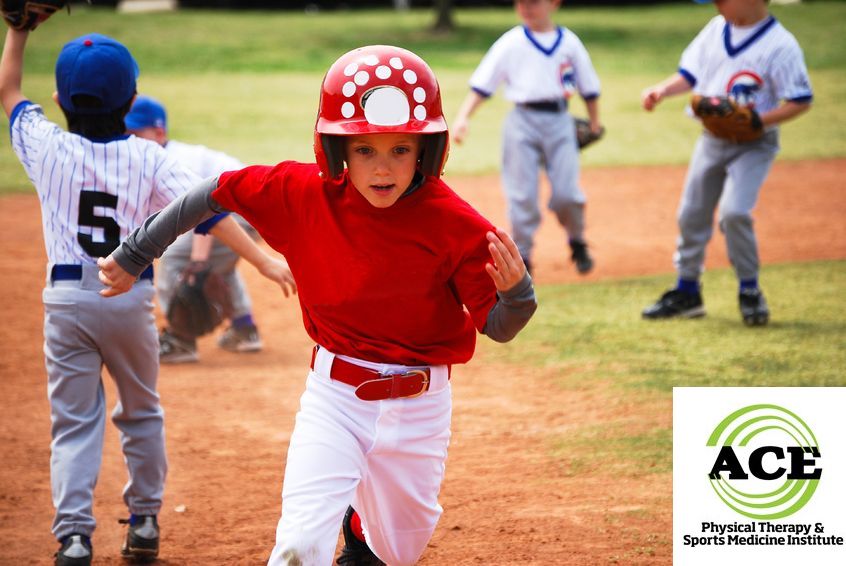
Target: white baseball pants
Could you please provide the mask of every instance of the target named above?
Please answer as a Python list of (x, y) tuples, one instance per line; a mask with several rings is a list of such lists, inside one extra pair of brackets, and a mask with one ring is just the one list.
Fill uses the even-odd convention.
[[(437, 500), (444, 474), (451, 420), (451, 390), (446, 366), (431, 366), (430, 390), (418, 397), (366, 402), (355, 396), (353, 387), (330, 379), (329, 373), (334, 355), (320, 347), (308, 378), (289, 447), (282, 494), (282, 515), (277, 527), (276, 542), (268, 564), (274, 566), (294, 564), (327, 566), (332, 563), (342, 520), (348, 506), (352, 505), (360, 515), (368, 545), (381, 560), (391, 565), (414, 564), (424, 551), (442, 512)], [(347, 361), (382, 371), (404, 370), (406, 366), (389, 366), (343, 357)]]

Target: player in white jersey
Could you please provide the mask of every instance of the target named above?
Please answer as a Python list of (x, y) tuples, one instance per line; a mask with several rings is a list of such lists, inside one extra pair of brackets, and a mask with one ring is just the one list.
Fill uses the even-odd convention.
[[(12, 147), (39, 194), (48, 264), (43, 299), (45, 312), (44, 343), (51, 417), (51, 483), (55, 515), (52, 531), (62, 545), (54, 558), (59, 566), (82, 566), (92, 563), (91, 536), (94, 530), (93, 493), (101, 462), (106, 407), (101, 372), (105, 365), (117, 386), (118, 400), (110, 417), (118, 428), (129, 477), (123, 495), (131, 519), (121, 554), (136, 558), (153, 558), (159, 550), (158, 518), (167, 466), (164, 443), (163, 414), (156, 388), (158, 369), (157, 338), (152, 311), (153, 289), (151, 268), (142, 274), (128, 294), (113, 300), (99, 294), (106, 288), (98, 279), (97, 258), (106, 256), (147, 217), (190, 188), (199, 178), (178, 165), (159, 145), (125, 134), (123, 119), (135, 95), (138, 66), (129, 51), (121, 43), (100, 34), (88, 34), (66, 43), (56, 61), (56, 101), (66, 116), (69, 132), (46, 119), (41, 107), (27, 100), (21, 91), (23, 59), (28, 32), (8, 30), (0, 64), (0, 102), (9, 118)], [(265, 255), (230, 217), (217, 216), (205, 226), (227, 241), (269, 277), (285, 285), (290, 275), (285, 263)]]
[(505, 83), (505, 97), (516, 105), (504, 122), (502, 152), (502, 180), (507, 199), (513, 237), (529, 270), (534, 237), (541, 219), (538, 203), (539, 169), (544, 166), (551, 186), (551, 195), (548, 205), (568, 235), (572, 258), (579, 273), (586, 274), (593, 268), (593, 262), (585, 241), (585, 196), (579, 185), (579, 154), (573, 118), (568, 111), (569, 100), (576, 92), (584, 99), (593, 133), (601, 131), (598, 104), (600, 83), (584, 45), (572, 30), (553, 24), (552, 17), (561, 0), (515, 0), (515, 6), (523, 24), (508, 31), (493, 44), (469, 80), (471, 89), (460, 108), (452, 130), (453, 140), (461, 144), (468, 133), (468, 121), (479, 105), (493, 94), (501, 84)]
[(719, 209), (719, 226), (725, 235), (729, 257), (739, 281), (739, 305), (743, 321), (748, 325), (765, 325), (769, 320), (769, 308), (758, 283), (760, 265), (751, 212), (756, 204), (760, 190), (779, 149), (779, 124), (809, 110), (813, 95), (802, 51), (797, 41), (769, 12), (766, 0), (716, 0), (715, 4), (719, 14), (710, 21), (683, 52), (678, 72), (642, 92), (643, 108), (650, 112), (665, 97), (689, 92), (710, 97), (727, 96), (741, 105), (753, 108), (759, 114), (765, 134), (756, 141), (737, 143), (703, 131), (696, 145), (690, 163), (678, 213), (680, 234), (674, 259), (678, 275), (677, 284), (643, 312), (644, 318), (697, 317), (705, 315), (699, 280), (703, 270), (705, 248), (712, 235), (715, 209)]
[[(180, 281), (180, 276), (186, 269), (198, 271), (207, 267), (222, 275), (228, 286), (232, 310), (229, 328), (219, 337), (218, 346), (233, 352), (258, 352), (262, 345), (252, 314), (252, 304), (244, 282), (236, 268), (239, 255), (212, 236), (188, 233), (179, 237), (162, 256), (156, 280), (157, 294), (162, 311), (166, 314)], [(169, 138), (166, 108), (161, 102), (149, 96), (138, 95), (125, 119), (127, 132), (161, 144), (172, 157), (202, 178), (216, 176), (225, 171), (242, 169), (245, 165), (232, 156), (201, 145), (183, 143)], [(171, 328), (164, 328), (160, 334), (160, 363), (182, 363), (199, 361), (196, 336), (183, 336)], [(237, 214), (235, 219), (252, 235), (257, 236), (256, 232)]]

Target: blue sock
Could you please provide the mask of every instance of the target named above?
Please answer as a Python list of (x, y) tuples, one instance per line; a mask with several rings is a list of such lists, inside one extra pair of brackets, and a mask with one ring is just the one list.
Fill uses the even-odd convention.
[(677, 282), (676, 289), (683, 292), (690, 294), (696, 294), (700, 292), (700, 288), (698, 280), (694, 279), (684, 279), (680, 277)]
[(233, 327), (242, 327), (255, 326), (251, 313), (249, 313), (233, 319), (232, 319), (231, 323)]
[(759, 279), (755, 278), (750, 279), (740, 280), (740, 290), (742, 291), (746, 289), (758, 289), (758, 280)]

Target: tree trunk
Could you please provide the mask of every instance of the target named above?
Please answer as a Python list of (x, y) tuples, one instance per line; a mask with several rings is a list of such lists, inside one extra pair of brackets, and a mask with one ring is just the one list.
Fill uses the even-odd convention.
[(410, 0), (393, 0), (394, 8), (399, 11), (407, 11), (410, 7)]
[(454, 24), (452, 16), (452, 0), (436, 0), (435, 5), (437, 16), (434, 27), (435, 31), (442, 32), (451, 32), (454, 28)]

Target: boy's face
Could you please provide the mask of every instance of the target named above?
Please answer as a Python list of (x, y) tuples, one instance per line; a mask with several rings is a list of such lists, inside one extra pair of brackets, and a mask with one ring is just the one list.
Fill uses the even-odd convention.
[(164, 146), (167, 141), (167, 135), (164, 129), (160, 127), (147, 127), (143, 128), (127, 130), (127, 134), (131, 134), (144, 139), (154, 141), (160, 145)]
[(714, 0), (713, 2), (718, 12), (727, 20), (732, 23), (739, 22), (742, 24), (749, 23), (753, 23), (748, 21), (750, 18), (754, 20), (761, 10), (766, 11), (766, 4), (765, 0)]
[(522, 21), (531, 29), (539, 29), (544, 27), (552, 20), (552, 14), (560, 7), (560, 0), (515, 0), (515, 8)]
[(381, 133), (350, 136), (346, 138), (346, 159), (351, 182), (362, 196), (374, 207), (385, 208), (392, 206), (410, 185), (416, 171), (420, 148), (420, 138), (419, 134), (397, 133)]

